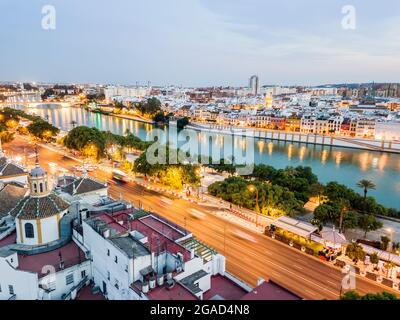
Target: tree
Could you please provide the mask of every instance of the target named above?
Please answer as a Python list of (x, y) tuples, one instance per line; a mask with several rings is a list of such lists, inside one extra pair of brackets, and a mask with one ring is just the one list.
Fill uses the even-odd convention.
[(343, 221), (345, 212), (346, 212), (349, 210), (350, 204), (348, 200), (344, 198), (340, 198), (337, 200), (337, 204), (339, 208), (340, 213), (339, 228), (340, 232), (343, 232)]
[(150, 117), (154, 116), (156, 114), (161, 111), (161, 103), (157, 98), (153, 97), (151, 98), (150, 98), (145, 101), (140, 102), (136, 104), (136, 108), (142, 115), (146, 115)]
[(189, 118), (185, 117), (181, 118), (180, 117), (177, 121), (177, 128), (180, 129), (184, 129), (189, 123)]
[(364, 237), (365, 239), (366, 237), (368, 232), (377, 230), (378, 229), (382, 228), (383, 224), (377, 220), (375, 216), (373, 215), (362, 214), (359, 218), (358, 222), (358, 226), (365, 232)]
[(374, 269), (376, 269), (376, 267), (379, 262), (379, 257), (377, 253), (374, 253), (370, 254), (370, 262), (374, 265)]
[(28, 132), (37, 138), (44, 141), (53, 141), (55, 136), (59, 133), (60, 130), (46, 121), (42, 120), (36, 120), (31, 123), (27, 128)]
[(359, 260), (364, 261), (365, 259), (366, 253), (364, 252), (362, 247), (360, 244), (356, 243), (352, 243), (348, 245), (346, 249), (346, 255), (351, 259), (352, 259), (355, 264), (357, 264)]
[(384, 264), (384, 267), (387, 271), (387, 277), (391, 278), (392, 276), (392, 272), (393, 268), (397, 267), (395, 266), (397, 265), (392, 262), (388, 262)]
[(318, 200), (318, 203), (322, 202), (321, 201), (321, 197), (323, 194), (325, 189), (324, 185), (318, 182), (316, 182), (310, 186), (310, 192), (311, 196), (317, 196)]
[(161, 111), (157, 113), (153, 116), (153, 121), (157, 122), (158, 123), (164, 123), (168, 120), (167, 119), (163, 112)]
[(340, 298), (340, 300), (360, 300), (361, 298), (361, 296), (355, 291), (348, 291), (344, 293), (343, 293)]
[(387, 236), (381, 236), (381, 249), (385, 251), (387, 250), (390, 240)]
[(397, 296), (393, 294), (388, 292), (374, 293), (367, 293), (366, 295), (362, 296), (355, 291), (348, 291), (341, 295), (340, 299), (343, 300), (398, 300)]
[(98, 159), (103, 156), (104, 156), (106, 143), (105, 135), (102, 132), (95, 128), (91, 128), (84, 126), (78, 126), (70, 131), (63, 141), (64, 144), (67, 148), (76, 150), (82, 152), (85, 156), (94, 158)]
[(365, 179), (361, 179), (357, 184), (358, 187), (363, 189), (364, 195), (364, 200), (365, 200), (367, 196), (368, 190), (377, 188), (376, 187), (375, 185), (372, 181)]

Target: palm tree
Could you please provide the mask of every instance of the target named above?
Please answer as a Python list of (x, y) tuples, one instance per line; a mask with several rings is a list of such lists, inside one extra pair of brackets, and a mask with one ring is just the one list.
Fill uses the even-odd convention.
[(358, 187), (363, 189), (364, 193), (364, 200), (365, 200), (367, 196), (368, 190), (377, 188), (376, 187), (376, 186), (372, 181), (365, 179), (361, 179), (357, 184)]
[(350, 204), (348, 200), (343, 198), (341, 198), (338, 200), (338, 204), (340, 212), (339, 228), (339, 232), (343, 233), (343, 221), (345, 212), (346, 212), (349, 210)]

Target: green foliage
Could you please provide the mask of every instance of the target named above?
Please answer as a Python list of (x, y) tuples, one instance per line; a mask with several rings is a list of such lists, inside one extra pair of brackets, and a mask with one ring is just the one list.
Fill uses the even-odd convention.
[(366, 237), (367, 233), (371, 231), (374, 231), (378, 229), (382, 228), (383, 224), (377, 220), (375, 216), (370, 214), (371, 215), (364, 214), (360, 216), (358, 221), (358, 225), (361, 229), (365, 231), (365, 233), (364, 237)]
[(158, 123), (163, 123), (167, 122), (167, 118), (161, 110), (160, 112), (156, 113), (153, 117), (153, 121), (157, 122)]
[(386, 251), (388, 247), (390, 240), (387, 236), (381, 236), (381, 249)]
[[(329, 222), (334, 224), (339, 228), (340, 220), (340, 214), (341, 206), (339, 202), (334, 202), (328, 201), (330, 202), (319, 205), (314, 212), (314, 218), (321, 222), (323, 225)], [(342, 206), (343, 214), (343, 219), (342, 230), (351, 229), (357, 227), (358, 223), (358, 218), (359, 216), (357, 212), (352, 211), (348, 210), (344, 210)]]
[(28, 132), (38, 139), (49, 142), (50, 141), (54, 141), (54, 137), (58, 134), (60, 130), (46, 121), (45, 121), (41, 119), (40, 120), (36, 120), (31, 123), (27, 128)]
[(370, 255), (370, 262), (375, 265), (379, 263), (379, 257), (377, 253), (373, 253), (371, 254)]
[(149, 143), (143, 141), (139, 138), (135, 136), (128, 131), (126, 136), (117, 135), (112, 133), (109, 131), (101, 131), (95, 128), (83, 126), (78, 126), (71, 130), (62, 142), (67, 148), (76, 150), (82, 152), (84, 155), (93, 157), (97, 159), (105, 156), (108, 151), (108, 148), (112, 147), (116, 147), (116, 150), (119, 155), (118, 157), (120, 161), (124, 159), (124, 153), (123, 148), (131, 148), (137, 150), (145, 150)]
[(355, 291), (348, 291), (343, 294), (340, 298), (342, 300), (398, 300), (397, 296), (391, 293), (385, 291), (380, 293), (367, 293), (366, 295), (362, 296)]
[[(177, 190), (182, 190), (185, 185), (194, 186), (198, 186), (200, 182), (200, 176), (196, 173), (199, 167), (194, 165), (172, 164), (150, 164), (147, 160), (147, 155), (145, 150), (134, 162), (133, 171), (149, 176), (153, 177), (158, 178), (161, 183), (170, 187)], [(170, 152), (176, 152), (176, 150), (166, 148), (166, 156), (168, 160)]]
[(355, 291), (348, 291), (344, 293), (343, 293), (340, 298), (340, 300), (360, 300), (361, 298), (361, 296)]
[(356, 243), (352, 243), (348, 245), (346, 249), (346, 255), (351, 259), (357, 264), (358, 261), (364, 261), (366, 254), (363, 250), (362, 246), (360, 244)]
[(364, 195), (364, 199), (366, 199), (368, 191), (368, 190), (377, 188), (376, 187), (375, 185), (372, 181), (365, 179), (361, 179), (357, 184), (358, 187), (363, 189)]
[(282, 215), (287, 214), (291, 216), (303, 212), (303, 205), (305, 204), (296, 198), (293, 192), (284, 187), (258, 181), (248, 181), (240, 177), (230, 177), (221, 182), (217, 182), (210, 185), (208, 188), (210, 194), (224, 199), (225, 200), (246, 208), (254, 210), (256, 207), (256, 198), (254, 192), (250, 192), (248, 187), (252, 184), (258, 189), (258, 205), (262, 213), (266, 215)]
[(153, 97), (151, 98), (150, 98), (145, 101), (140, 102), (135, 105), (136, 109), (143, 115), (146, 115), (151, 117), (161, 111), (161, 103), (157, 98)]
[(4, 131), (0, 129), (0, 138), (2, 143), (7, 143), (11, 142), (14, 138), (14, 133), (8, 131)]
[(81, 152), (87, 156), (91, 156), (97, 159), (103, 156), (105, 151), (106, 141), (105, 134), (95, 128), (91, 128), (84, 126), (78, 126), (70, 131), (64, 139), (63, 143), (67, 148), (76, 150)]
[(177, 122), (177, 128), (180, 129), (184, 129), (189, 123), (189, 118), (185, 117), (178, 119)]

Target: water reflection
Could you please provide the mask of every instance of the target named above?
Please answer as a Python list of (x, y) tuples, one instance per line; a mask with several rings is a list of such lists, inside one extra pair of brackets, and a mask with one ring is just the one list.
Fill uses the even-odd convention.
[[(333, 148), (329, 146), (311, 145), (279, 141), (271, 141), (254, 139), (254, 158), (256, 163), (264, 163), (279, 168), (298, 165), (311, 166), (314, 172), (319, 176), (321, 181), (325, 182), (335, 180), (356, 189), (356, 182), (362, 179), (372, 179), (377, 186), (377, 190), (371, 190), (370, 194), (376, 197), (379, 201), (388, 206), (400, 208), (400, 154), (388, 154), (362, 150), (339, 148)], [(49, 120), (53, 124), (66, 131), (71, 130), (74, 124), (92, 126), (102, 130), (108, 130), (117, 134), (125, 134), (127, 130), (144, 140), (153, 140), (154, 134), (154, 127), (150, 124), (103, 115), (95, 113), (90, 113), (81, 108), (63, 108), (53, 106), (30, 108), (29, 111)], [(218, 134), (211, 139), (210, 148), (222, 148), (225, 141), (231, 141), (226, 136)], [(247, 142), (245, 138), (232, 140), (234, 147), (245, 151)], [(205, 144), (211, 135), (207, 133), (199, 133), (200, 144)]]

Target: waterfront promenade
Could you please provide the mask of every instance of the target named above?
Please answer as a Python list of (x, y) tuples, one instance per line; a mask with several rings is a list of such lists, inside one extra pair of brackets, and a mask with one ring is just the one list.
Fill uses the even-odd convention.
[(306, 133), (267, 129), (248, 127), (243, 127), (226, 125), (210, 124), (198, 123), (194, 122), (186, 127), (189, 129), (205, 132), (206, 131), (213, 133), (243, 136), (248, 136), (260, 139), (283, 141), (295, 143), (315, 144), (324, 146), (341, 147), (366, 150), (383, 152), (400, 153), (400, 141), (388, 141), (363, 138), (348, 137), (331, 135), (307, 134)]

